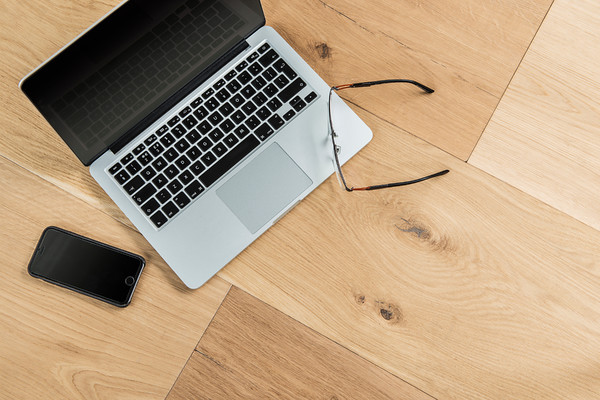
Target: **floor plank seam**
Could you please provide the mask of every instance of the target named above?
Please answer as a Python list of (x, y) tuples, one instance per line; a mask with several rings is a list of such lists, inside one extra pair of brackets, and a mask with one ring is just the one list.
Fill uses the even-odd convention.
[[(372, 361), (359, 354), (353, 350), (328, 337), (293, 317), (276, 307), (268, 303), (250, 292), (243, 289), (233, 284), (226, 279), (222, 277), (220, 278), (231, 284), (228, 294), (234, 286), (237, 289), (242, 291), (251, 296), (268, 307), (272, 308), (281, 313), (295, 322), (296, 322), (317, 335), (339, 346), (343, 349), (348, 351), (373, 366), (387, 373), (419, 391), (437, 400), (438, 398), (430, 394), (383, 367), (376, 364)], [(197, 350), (197, 345), (195, 351), (207, 358), (212, 359), (209, 355), (203, 353)], [(226, 297), (228, 296), (226, 295), (220, 305), (219, 310)], [(208, 330), (210, 323), (204, 331)], [(217, 313), (212, 317), (216, 316)], [(202, 338), (198, 341), (200, 342)]]
[(554, 6), (555, 0), (553, 0), (550, 6), (546, 12), (541, 22), (537, 28), (536, 31), (521, 58), (507, 85), (504, 90), (497, 103), (485, 126), (466, 160), (467, 164), (470, 159), (478, 145), (481, 139), (488, 127), (505, 95), (513, 80), (520, 68), (532, 45), (552, 8)]
[(166, 400), (169, 396), (186, 367), (197, 348), (204, 335), (210, 326), (215, 317), (222, 306), (225, 300), (229, 294), (233, 286), (234, 285), (227, 281), (230, 285), (227, 292), (223, 297), (217, 308), (213, 314), (209, 322), (200, 336), (188, 358), (185, 363), (183, 367), (180, 371), (177, 377), (174, 381), (169, 391), (165, 397)]

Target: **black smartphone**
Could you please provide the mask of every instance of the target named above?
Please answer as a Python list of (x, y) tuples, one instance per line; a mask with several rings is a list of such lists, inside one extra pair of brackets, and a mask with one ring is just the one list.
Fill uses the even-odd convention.
[(28, 267), (29, 274), (33, 276), (120, 307), (126, 307), (130, 302), (141, 273), (145, 265), (145, 261), (142, 257), (108, 245), (56, 227), (48, 227), (44, 231), (34, 252)]

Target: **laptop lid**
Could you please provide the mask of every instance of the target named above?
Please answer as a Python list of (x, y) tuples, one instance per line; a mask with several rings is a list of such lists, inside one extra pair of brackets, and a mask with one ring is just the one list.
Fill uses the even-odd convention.
[(128, 0), (28, 76), (21, 83), (22, 90), (84, 165), (89, 165), (98, 157), (112, 147), (125, 145), (214, 72), (216, 65), (223, 64), (245, 47), (245, 39), (266, 23), (259, 0)]

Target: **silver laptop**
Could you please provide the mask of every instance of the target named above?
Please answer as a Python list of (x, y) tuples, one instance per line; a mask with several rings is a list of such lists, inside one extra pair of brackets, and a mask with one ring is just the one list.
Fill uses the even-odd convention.
[[(334, 172), (332, 146), (329, 135), (327, 100), (329, 87), (273, 29), (267, 27), (259, 0), (130, 0), (120, 5), (22, 80), (19, 86), (91, 173), (94, 178), (188, 287), (197, 289)], [(332, 104), (340, 130), (341, 163), (345, 162), (371, 140), (371, 130), (334, 94)]]

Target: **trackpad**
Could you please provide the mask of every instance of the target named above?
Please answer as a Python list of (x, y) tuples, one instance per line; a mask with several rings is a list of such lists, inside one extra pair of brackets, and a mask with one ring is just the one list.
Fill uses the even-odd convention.
[(299, 195), (312, 184), (311, 180), (284, 151), (278, 144), (274, 143), (259, 155), (217, 190), (217, 194), (220, 198), (246, 227), (252, 233), (256, 233), (259, 229), (287, 206)]

